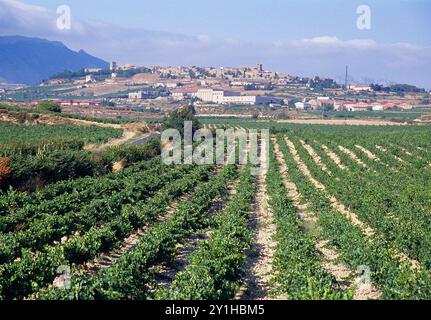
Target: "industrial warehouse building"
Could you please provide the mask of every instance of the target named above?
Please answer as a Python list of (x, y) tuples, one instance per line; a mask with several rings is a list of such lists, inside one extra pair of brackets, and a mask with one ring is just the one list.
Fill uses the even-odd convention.
[(281, 103), (281, 100), (276, 98), (263, 96), (243, 96), (238, 93), (219, 90), (209, 89), (199, 89), (194, 95), (195, 97), (204, 102), (214, 103), (219, 104), (236, 104), (255, 105), (277, 103)]

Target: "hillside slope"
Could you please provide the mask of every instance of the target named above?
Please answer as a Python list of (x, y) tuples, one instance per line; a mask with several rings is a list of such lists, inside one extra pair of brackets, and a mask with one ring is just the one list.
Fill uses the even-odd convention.
[(55, 74), (66, 70), (75, 71), (85, 68), (108, 68), (108, 63), (98, 58), (92, 56), (82, 50), (76, 52), (66, 47), (63, 43), (36, 38), (32, 38), (17, 36), (0, 36), (0, 80), (13, 83), (34, 84), (46, 79)]

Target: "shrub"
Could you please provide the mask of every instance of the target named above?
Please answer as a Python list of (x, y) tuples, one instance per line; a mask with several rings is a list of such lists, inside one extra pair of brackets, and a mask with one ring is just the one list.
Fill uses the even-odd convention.
[(0, 188), (3, 188), (7, 183), (10, 178), (10, 173), (11, 175), (12, 171), (9, 166), (9, 163), (10, 159), (8, 158), (0, 158)]
[(93, 160), (90, 153), (85, 151), (67, 150), (52, 150), (46, 153), (42, 152), (34, 156), (29, 156), (20, 154), (16, 154), (11, 157), (10, 166), (12, 171), (12, 175), (9, 183), (14, 187), (22, 188), (31, 190), (48, 183), (52, 183), (58, 181), (72, 179), (87, 176), (91, 176), (99, 173), (103, 170), (100, 164)]
[(38, 109), (41, 111), (57, 113), (61, 113), (61, 108), (57, 103), (50, 101), (40, 101), (38, 104)]
[(109, 165), (116, 161), (125, 160), (127, 164), (130, 164), (151, 159), (159, 155), (161, 151), (160, 140), (156, 139), (143, 145), (121, 146), (117, 146), (109, 148), (101, 154), (102, 161), (105, 165)]

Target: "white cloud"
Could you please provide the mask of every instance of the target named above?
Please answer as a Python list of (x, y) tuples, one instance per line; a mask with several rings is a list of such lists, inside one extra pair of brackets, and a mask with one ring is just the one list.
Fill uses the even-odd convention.
[(356, 39), (344, 41), (336, 37), (332, 36), (320, 36), (322, 37), (317, 37), (309, 39), (305, 39), (294, 42), (299, 45), (305, 45), (303, 44), (314, 46), (327, 46), (348, 47), (354, 47), (361, 48), (365, 47), (369, 48), (377, 45), (377, 44), (374, 40), (366, 39)]
[(343, 74), (345, 65), (349, 65), (352, 73), (356, 76), (413, 83), (431, 88), (431, 80), (428, 76), (431, 72), (431, 48), (404, 43), (380, 44), (370, 39), (360, 39), (342, 40), (336, 37), (326, 35), (312, 38), (293, 41), (280, 40), (272, 43), (254, 42), (231, 38), (221, 39), (203, 35), (193, 36), (138, 29), (128, 29), (101, 22), (72, 20), (72, 31), (62, 31), (56, 28), (57, 14), (39, 6), (29, 5), (17, 0), (0, 0), (0, 35), (18, 35), (35, 36), (63, 42), (74, 50), (83, 49), (90, 53), (107, 60), (116, 60), (123, 63), (133, 63), (139, 65), (211, 65), (216, 66), (253, 65), (257, 62), (262, 62), (266, 67), (301, 75), (310, 75), (335, 76)]

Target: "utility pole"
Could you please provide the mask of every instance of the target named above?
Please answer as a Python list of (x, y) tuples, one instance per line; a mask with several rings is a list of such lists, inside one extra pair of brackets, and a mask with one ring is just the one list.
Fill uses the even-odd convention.
[(348, 66), (346, 66), (345, 81), (345, 87), (347, 90), (348, 86), (348, 73), (349, 69), (348, 71)]

